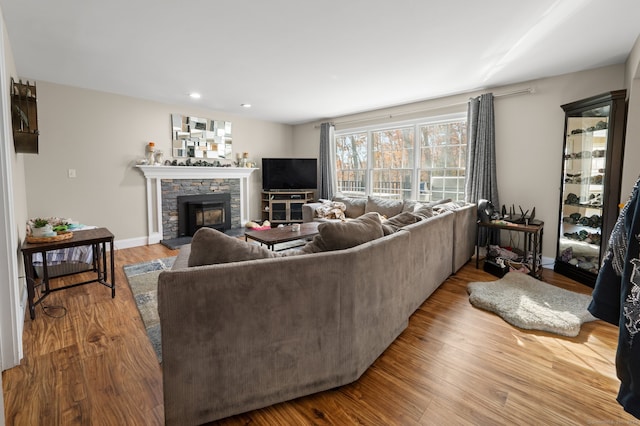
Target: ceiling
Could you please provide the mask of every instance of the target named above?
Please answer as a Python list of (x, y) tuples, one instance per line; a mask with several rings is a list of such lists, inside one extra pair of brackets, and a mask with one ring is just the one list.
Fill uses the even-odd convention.
[[(624, 62), (639, 34), (640, 0), (540, 0), (524, 2), (509, 0), (393, 0), (333, 0), (315, 1), (293, 0), (133, 0), (0, 0), (18, 74), (21, 78), (63, 84), (173, 104), (198, 107), (281, 123), (296, 124), (509, 84)], [(187, 96), (191, 92), (200, 92), (202, 97), (195, 101)], [(253, 104), (250, 110), (239, 106), (243, 103)]]

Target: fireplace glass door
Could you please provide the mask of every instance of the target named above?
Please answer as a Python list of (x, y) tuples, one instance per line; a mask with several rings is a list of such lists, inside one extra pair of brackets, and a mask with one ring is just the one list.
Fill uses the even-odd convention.
[(203, 194), (180, 196), (177, 197), (178, 221), (178, 237), (193, 236), (197, 230), (203, 227), (207, 227), (224, 232), (231, 229), (231, 198), (229, 193), (207, 193)]
[(224, 223), (225, 218), (224, 211), (224, 203), (202, 203), (195, 208), (194, 217), (195, 226), (198, 228), (205, 226), (209, 227), (213, 227)]

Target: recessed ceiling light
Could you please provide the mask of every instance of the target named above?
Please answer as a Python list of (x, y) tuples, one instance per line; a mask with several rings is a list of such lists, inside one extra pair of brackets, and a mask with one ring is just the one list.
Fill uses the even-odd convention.
[(193, 92), (195, 93), (190, 93), (189, 96), (194, 99), (200, 99), (201, 97), (200, 93), (197, 93)]
[(248, 103), (243, 103), (242, 102), (241, 107), (246, 108), (251, 108), (252, 105)]

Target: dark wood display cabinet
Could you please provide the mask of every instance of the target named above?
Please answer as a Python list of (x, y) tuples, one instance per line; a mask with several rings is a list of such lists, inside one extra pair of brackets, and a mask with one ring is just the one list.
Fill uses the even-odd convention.
[(594, 286), (610, 234), (618, 217), (626, 119), (626, 90), (619, 90), (577, 101), (561, 106), (565, 112), (565, 125), (560, 202), (560, 214), (558, 242), (554, 270), (559, 273), (589, 286)]

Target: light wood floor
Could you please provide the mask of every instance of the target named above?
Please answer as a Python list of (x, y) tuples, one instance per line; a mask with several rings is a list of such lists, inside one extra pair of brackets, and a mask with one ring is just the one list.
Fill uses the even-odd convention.
[[(313, 424), (318, 425), (398, 425), (629, 424), (637, 420), (623, 411), (615, 400), (619, 383), (616, 377), (614, 364), (617, 328), (599, 321), (584, 324), (579, 337), (566, 338), (542, 332), (520, 330), (509, 325), (495, 315), (472, 307), (467, 300), (466, 284), (471, 281), (492, 281), (496, 278), (480, 270), (471, 262), (447, 280), (411, 317), (409, 326), (361, 378), (353, 384), (227, 419), (220, 424), (233, 425)], [(111, 299), (109, 289), (93, 284), (54, 293), (44, 303), (49, 306), (64, 305), (67, 314), (57, 319), (46, 315), (38, 305), (36, 320), (25, 319), (24, 358), (21, 365), (3, 372), (6, 425), (159, 425), (163, 423), (162, 373), (146, 335), (122, 269), (124, 265), (177, 254), (161, 245), (117, 250), (117, 298)], [(588, 294), (592, 289), (545, 270), (545, 281)], [(51, 315), (63, 313), (60, 309), (49, 308)]]

